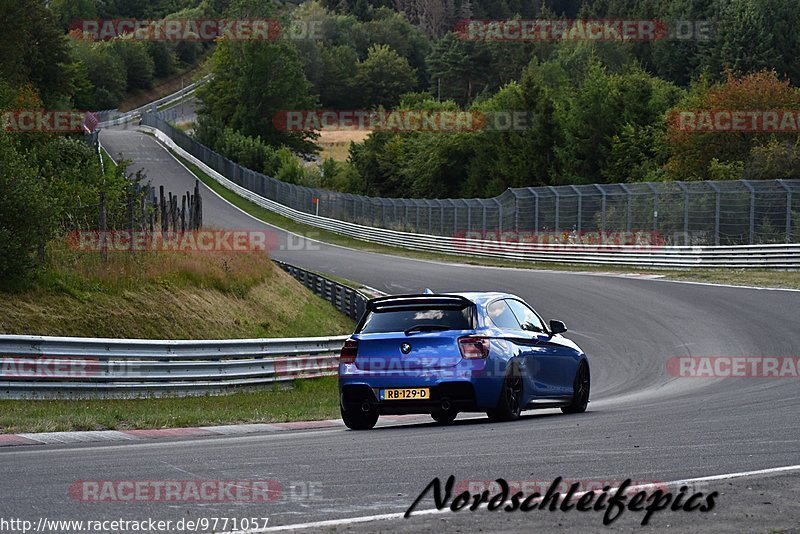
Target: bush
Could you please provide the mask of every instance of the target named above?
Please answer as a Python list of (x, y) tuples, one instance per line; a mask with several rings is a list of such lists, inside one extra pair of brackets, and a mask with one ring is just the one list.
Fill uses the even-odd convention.
[(3, 163), (0, 167), (0, 190), (4, 192), (0, 197), (0, 287), (7, 288), (16, 286), (26, 278), (34, 263), (36, 250), (42, 250), (52, 227), (52, 218), (48, 216), (49, 206), (35, 169), (26, 160), (25, 155), (19, 152), (12, 142), (9, 134), (0, 132), (0, 159)]

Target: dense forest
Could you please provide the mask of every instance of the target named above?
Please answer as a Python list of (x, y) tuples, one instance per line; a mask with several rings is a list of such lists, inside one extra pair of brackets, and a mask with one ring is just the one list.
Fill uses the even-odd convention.
[[(194, 135), (212, 148), (249, 167), (291, 182), (365, 194), (400, 197), (494, 196), (513, 186), (674, 180), (799, 178), (798, 131), (695, 133), (675, 128), (673, 118), (679, 110), (800, 110), (800, 11), (795, 0), (534, 0), (317, 0), (300, 3), (251, 0), (17, 0), (0, 3), (0, 110), (41, 109), (99, 110), (117, 107), (125, 96), (210, 54), (211, 80), (199, 90), (201, 105)], [(111, 209), (130, 184), (123, 167), (112, 172), (101, 169), (95, 152), (75, 136), (43, 134), (18, 135), (0, 130), (0, 279), (23, 269), (28, 258), (52, 236), (72, 224), (82, 209), (91, 213), (101, 187), (109, 193)], [(318, 131), (281, 131), (273, 120), (282, 110), (351, 110), (363, 109), (495, 112), (524, 112), (530, 119), (526, 129), (511, 131), (409, 132), (377, 131), (350, 146), (347, 161), (314, 160)], [(275, 40), (143, 41), (127, 38), (94, 41), (74, 31), (73, 22), (82, 19), (224, 18), (278, 19), (285, 31)], [(574, 39), (535, 41), (472, 40), (459, 31), (465, 20), (516, 19), (658, 20), (670, 30), (658, 40), (635, 41)], [(676, 32), (686, 24), (704, 32)]]
[[(640, 0), (522, 1), (396, 0), (392, 1), (334, 0), (307, 2), (292, 10), (284, 24), (291, 28), (318, 29), (310, 38), (285, 38), (275, 42), (220, 42), (212, 59), (215, 78), (202, 92), (203, 103), (197, 135), (201, 141), (247, 166), (288, 181), (371, 195), (429, 197), (493, 196), (513, 186), (672, 180), (797, 178), (797, 132), (689, 134), (669, 127), (674, 110), (730, 109), (741, 110), (800, 109), (800, 95), (795, 86), (800, 77), (800, 12), (794, 0), (684, 0), (669, 2)], [(276, 129), (273, 119), (281, 110), (314, 109), (367, 109), (523, 111), (532, 119), (525, 132), (374, 132), (363, 142), (351, 144), (348, 162), (324, 161), (319, 167), (303, 166), (286, 154), (314, 152), (315, 132), (284, 132)], [(460, 20), (531, 18), (657, 20), (670, 30), (662, 39), (639, 42), (575, 40), (528, 42), (465, 39), (457, 30)], [(267, 17), (276, 15), (276, 5), (262, 2), (238, 2), (236, 13)]]

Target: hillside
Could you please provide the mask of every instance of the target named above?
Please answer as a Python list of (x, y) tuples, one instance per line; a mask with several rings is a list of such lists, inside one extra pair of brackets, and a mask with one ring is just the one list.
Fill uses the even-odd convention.
[(106, 265), (94, 254), (76, 252), (50, 244), (47, 265), (37, 273), (31, 284), (25, 290), (0, 294), (0, 333), (102, 337), (173, 339), (194, 339), (320, 336), (349, 333), (352, 329), (352, 322), (340, 314), (328, 303), (311, 293), (275, 265), (263, 254), (185, 254), (172, 252), (127, 254), (121, 253), (110, 254)]

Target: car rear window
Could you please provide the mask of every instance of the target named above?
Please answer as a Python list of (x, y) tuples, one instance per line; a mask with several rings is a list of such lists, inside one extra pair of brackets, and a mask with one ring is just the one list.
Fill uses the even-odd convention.
[(449, 330), (466, 330), (474, 328), (473, 313), (474, 307), (468, 306), (460, 309), (452, 308), (396, 309), (372, 311), (367, 314), (357, 332), (367, 333), (402, 332), (415, 326), (422, 325), (433, 325), (440, 326)]

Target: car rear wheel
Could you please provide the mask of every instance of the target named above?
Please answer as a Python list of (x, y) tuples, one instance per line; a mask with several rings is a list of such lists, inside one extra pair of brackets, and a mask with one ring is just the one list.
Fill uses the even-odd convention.
[(378, 413), (373, 409), (367, 412), (352, 409), (347, 411), (340, 407), (341, 416), (346, 426), (353, 430), (369, 430), (375, 426), (379, 417)]
[(437, 411), (432, 413), (431, 416), (437, 423), (442, 424), (447, 424), (451, 423), (455, 420), (458, 415), (456, 411), (452, 410), (446, 411)]
[(512, 366), (504, 379), (500, 397), (496, 408), (487, 412), (489, 419), (493, 421), (511, 421), (516, 420), (520, 417), (523, 388), (522, 379), (517, 366)]
[(573, 389), (573, 399), (570, 405), (561, 408), (563, 413), (581, 413), (585, 412), (588, 406), (590, 389), (590, 374), (588, 366), (585, 362), (582, 362), (579, 367), (576, 373)]

